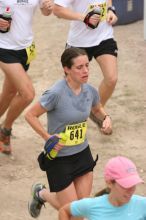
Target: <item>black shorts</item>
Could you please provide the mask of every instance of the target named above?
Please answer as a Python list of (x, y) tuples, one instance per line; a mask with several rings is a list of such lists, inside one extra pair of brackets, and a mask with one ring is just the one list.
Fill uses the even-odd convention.
[[(109, 39), (102, 41), (99, 45), (90, 47), (79, 47), (80, 49), (84, 49), (86, 52), (88, 56), (89, 60), (90, 62), (94, 56), (95, 59), (96, 58), (99, 56), (106, 54), (109, 54), (114, 56), (117, 57), (118, 47), (117, 48), (117, 43), (114, 39), (110, 38), (112, 39)], [(66, 48), (72, 47), (73, 46), (67, 45), (66, 44)]]
[(70, 156), (58, 157), (53, 160), (48, 160), (45, 156), (45, 170), (47, 175), (50, 191), (51, 192), (58, 192), (64, 189), (70, 185), (75, 179), (75, 178), (83, 175), (91, 171), (93, 171), (93, 169), (96, 164), (96, 162), (97, 160), (94, 161), (90, 150), (89, 145), (86, 149), (81, 152)]
[(29, 64), (26, 64), (28, 56), (27, 58), (27, 54), (25, 49), (19, 50), (12, 50), (0, 48), (0, 61), (1, 61), (5, 63), (18, 63), (22, 64), (23, 67), (25, 71), (27, 71), (29, 67)]

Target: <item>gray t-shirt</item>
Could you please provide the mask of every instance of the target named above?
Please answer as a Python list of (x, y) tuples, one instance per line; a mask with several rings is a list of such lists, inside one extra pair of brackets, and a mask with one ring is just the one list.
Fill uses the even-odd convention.
[[(88, 84), (84, 84), (82, 85), (82, 89), (79, 95), (74, 94), (73, 92), (68, 85), (65, 79), (56, 82), (49, 90), (45, 91), (43, 95), (41, 96), (40, 101), (41, 106), (45, 108), (47, 110), (48, 128), (48, 132), (51, 134), (60, 133), (65, 131), (66, 125), (70, 125), (85, 122), (89, 116), (92, 107), (99, 103), (99, 95), (96, 89), (92, 87), (92, 86)], [(64, 146), (59, 152), (58, 156), (65, 156), (72, 155), (76, 153), (80, 152), (85, 149), (88, 145), (88, 142), (86, 137), (84, 142), (80, 144), (72, 146)]]

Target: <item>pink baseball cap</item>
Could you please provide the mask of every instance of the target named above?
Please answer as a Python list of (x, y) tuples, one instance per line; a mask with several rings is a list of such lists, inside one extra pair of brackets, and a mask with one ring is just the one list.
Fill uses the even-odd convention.
[(144, 183), (144, 181), (140, 178), (138, 173), (136, 167), (132, 161), (125, 157), (121, 156), (116, 156), (118, 157), (114, 157), (108, 161), (105, 167), (104, 174), (105, 180), (115, 180), (118, 184), (124, 188), (129, 188), (136, 185), (140, 183)]

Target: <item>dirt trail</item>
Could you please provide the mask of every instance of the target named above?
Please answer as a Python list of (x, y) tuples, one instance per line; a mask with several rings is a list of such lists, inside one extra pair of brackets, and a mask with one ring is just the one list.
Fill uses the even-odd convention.
[[(99, 154), (99, 160), (94, 172), (94, 180), (93, 193), (103, 187), (103, 166), (110, 157), (117, 155), (124, 155), (129, 157), (135, 162), (142, 177), (146, 182), (146, 119), (146, 91), (145, 93), (146, 77), (145, 73), (146, 67), (146, 43), (143, 39), (143, 20), (129, 25), (115, 27), (115, 37), (118, 42), (119, 50), (119, 57), (118, 61), (119, 71), (119, 79), (114, 93), (107, 105), (107, 109), (113, 120), (113, 135), (109, 137), (101, 135), (96, 126), (89, 120), (88, 136), (92, 151), (94, 155)], [(30, 187), (35, 182), (42, 182), (47, 184), (45, 173), (41, 172), (36, 161), (37, 156), (43, 146), (43, 142), (33, 131), (25, 121), (24, 112), (16, 122), (13, 129), (13, 137), (12, 142), (14, 154), (14, 158), (9, 158), (5, 156), (0, 156), (0, 196), (1, 200), (0, 211), (0, 220), (31, 220), (32, 218), (28, 215), (27, 208), (27, 202), (30, 196)], [(64, 48), (69, 23), (51, 16), (51, 18), (41, 17), (38, 11), (35, 21), (34, 29), (36, 42), (38, 53), (37, 59), (32, 64), (29, 73), (32, 78), (36, 92), (36, 100), (46, 88), (53, 84), (56, 80), (61, 78), (63, 74), (60, 63), (60, 56)], [(101, 78), (100, 70), (97, 67), (95, 61), (91, 61), (89, 82), (97, 88)], [(57, 220), (57, 212), (52, 209), (48, 204), (43, 210), (39, 219), (48, 220), (48, 219)], [(138, 187), (137, 192), (146, 196), (145, 186)], [(3, 75), (0, 71), (0, 90), (2, 86)], [(45, 117), (42, 117), (42, 121), (45, 126)]]

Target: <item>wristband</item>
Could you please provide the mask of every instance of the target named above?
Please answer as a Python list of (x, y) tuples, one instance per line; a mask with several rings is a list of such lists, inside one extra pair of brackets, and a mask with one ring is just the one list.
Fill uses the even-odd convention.
[(107, 8), (107, 13), (109, 10), (112, 11), (116, 16), (116, 10), (114, 6), (111, 6)]

